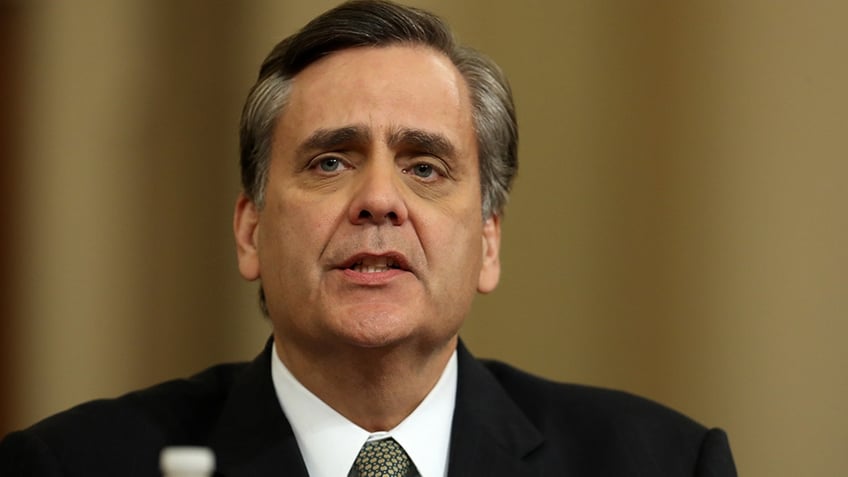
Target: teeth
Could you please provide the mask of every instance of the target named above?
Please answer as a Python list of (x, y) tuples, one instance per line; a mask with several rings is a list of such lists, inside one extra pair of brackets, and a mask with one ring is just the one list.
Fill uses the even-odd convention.
[(361, 273), (373, 273), (384, 272), (396, 267), (396, 262), (388, 257), (368, 257), (350, 267), (355, 271)]
[(371, 273), (384, 272), (390, 269), (387, 267), (367, 267), (362, 265), (358, 265), (353, 268), (354, 271), (361, 273)]

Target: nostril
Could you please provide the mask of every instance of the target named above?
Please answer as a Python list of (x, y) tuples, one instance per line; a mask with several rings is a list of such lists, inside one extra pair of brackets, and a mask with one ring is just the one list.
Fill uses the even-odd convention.
[[(358, 212), (357, 219), (358, 220), (375, 221), (378, 217), (367, 209), (363, 209)], [(390, 211), (383, 215), (381, 221), (386, 220), (394, 224), (398, 223), (400, 219), (398, 213), (394, 211)]]

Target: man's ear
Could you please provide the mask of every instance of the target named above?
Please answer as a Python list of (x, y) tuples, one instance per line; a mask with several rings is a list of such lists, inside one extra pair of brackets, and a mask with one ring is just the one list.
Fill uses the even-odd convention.
[(500, 218), (498, 215), (493, 215), (484, 221), (482, 232), (482, 264), (479, 276), (477, 290), (481, 293), (488, 293), (494, 290), (499, 282), (500, 268), (499, 253), (501, 233)]
[(254, 201), (248, 198), (244, 193), (239, 193), (235, 206), (233, 224), (239, 270), (243, 278), (250, 281), (256, 280), (261, 276), (257, 243), (257, 239), (259, 227), (259, 211)]

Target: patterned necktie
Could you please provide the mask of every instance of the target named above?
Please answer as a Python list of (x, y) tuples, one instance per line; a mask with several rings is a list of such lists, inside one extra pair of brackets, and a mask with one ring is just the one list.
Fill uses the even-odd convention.
[(404, 449), (392, 438), (388, 438), (380, 440), (370, 441), (365, 443), (355, 461), (354, 466), (360, 477), (405, 477), (414, 473), (410, 472), (414, 467)]

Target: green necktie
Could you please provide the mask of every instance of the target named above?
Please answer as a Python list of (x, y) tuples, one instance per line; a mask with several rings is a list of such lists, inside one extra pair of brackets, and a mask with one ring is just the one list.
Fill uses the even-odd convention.
[(355, 461), (354, 466), (360, 477), (404, 477), (414, 475), (412, 471), (414, 467), (405, 451), (392, 437), (384, 439), (366, 442), (363, 446)]

